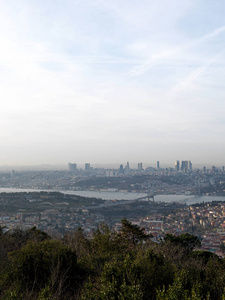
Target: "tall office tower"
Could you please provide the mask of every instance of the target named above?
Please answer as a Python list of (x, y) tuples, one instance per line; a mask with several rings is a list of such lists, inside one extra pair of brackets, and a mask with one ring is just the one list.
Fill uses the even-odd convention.
[(203, 169), (203, 173), (206, 173), (206, 167), (204, 165)]
[(187, 171), (188, 169), (188, 161), (182, 161), (181, 164), (181, 171)]
[(176, 161), (175, 162), (175, 171), (178, 172), (179, 172), (180, 168), (180, 161), (178, 160)]
[(124, 169), (124, 174), (129, 174), (130, 172), (129, 162), (127, 162), (127, 164)]
[(161, 162), (157, 161), (157, 170), (161, 169), (160, 168), (160, 163)]
[(138, 170), (143, 170), (142, 163), (138, 163)]
[(124, 173), (124, 169), (122, 164), (121, 164), (119, 169), (119, 173), (122, 174)]
[(222, 168), (222, 172), (224, 172), (225, 167), (223, 165)]
[(214, 166), (212, 166), (212, 171), (214, 174), (217, 170), (218, 169)]
[(192, 162), (190, 160), (188, 163), (188, 170), (191, 171), (192, 171)]
[(90, 170), (90, 163), (85, 163), (85, 171), (86, 171)]
[(68, 170), (72, 172), (73, 172), (77, 170), (77, 164), (73, 163), (68, 163)]

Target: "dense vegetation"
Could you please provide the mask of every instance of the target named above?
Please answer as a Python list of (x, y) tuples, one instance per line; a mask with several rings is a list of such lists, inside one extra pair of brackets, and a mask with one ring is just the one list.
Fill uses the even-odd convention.
[(149, 236), (145, 234), (144, 230), (123, 218), (120, 233), (111, 232), (107, 226), (103, 224), (93, 234), (93, 240), (86, 239), (81, 229), (58, 240), (51, 238), (45, 233), (35, 228), (26, 231), (16, 230), (4, 234), (1, 228), (0, 233), (0, 298), (4, 300), (23, 299), (31, 299), (48, 300), (52, 299), (109, 300), (174, 299), (225, 299), (225, 261), (210, 252), (193, 250), (195, 246), (200, 246), (200, 241), (196, 237), (189, 234), (183, 234), (177, 237), (172, 235), (166, 235), (165, 240), (158, 244), (152, 242)]

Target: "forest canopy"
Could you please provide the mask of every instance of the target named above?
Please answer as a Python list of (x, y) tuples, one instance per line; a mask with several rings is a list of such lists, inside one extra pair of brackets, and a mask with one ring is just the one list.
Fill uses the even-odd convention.
[(59, 239), (55, 239), (35, 227), (25, 231), (19, 229), (5, 233), (0, 229), (0, 298), (4, 300), (11, 299), (54, 299), (99, 300), (107, 299), (111, 300), (172, 299), (225, 299), (225, 261), (212, 253), (194, 249), (201, 246), (200, 240), (195, 236), (188, 234), (177, 236), (169, 234), (159, 243), (154, 243), (151, 239), (151, 235), (146, 235), (144, 228), (134, 225), (126, 219), (122, 219), (120, 231), (116, 232), (111, 231), (107, 225), (101, 224), (93, 234), (92, 239), (87, 239), (81, 228)]

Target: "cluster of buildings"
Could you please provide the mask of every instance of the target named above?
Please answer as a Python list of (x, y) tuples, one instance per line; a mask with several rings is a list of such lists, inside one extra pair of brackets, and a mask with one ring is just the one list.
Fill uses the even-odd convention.
[(61, 234), (75, 230), (81, 227), (87, 235), (91, 234), (93, 230), (97, 229), (98, 224), (104, 221), (104, 216), (96, 212), (93, 214), (88, 210), (88, 206), (92, 207), (104, 202), (103, 200), (87, 198), (71, 195), (65, 195), (60, 193), (48, 192), (36, 192), (28, 193), (24, 192), (22, 193), (4, 193), (0, 195), (0, 227), (10, 229), (20, 228), (25, 230), (35, 226), (36, 227), (52, 235), (60, 233)]
[[(168, 189), (164, 190), (159, 189), (160, 194), (161, 193), (169, 192), (175, 188), (174, 184), (178, 184), (180, 187), (174, 190), (174, 193), (182, 191), (181, 184), (185, 183), (187, 191), (187, 185), (194, 187), (199, 186), (203, 187), (206, 185), (215, 185), (217, 178), (215, 175), (225, 175), (224, 167), (218, 168), (214, 166), (210, 169), (203, 168), (202, 170), (197, 169), (193, 170), (191, 161), (175, 161), (175, 168), (161, 168), (159, 161), (157, 161), (156, 168), (150, 167), (144, 168), (141, 162), (137, 164), (137, 168), (131, 168), (128, 161), (125, 166), (121, 164), (119, 168), (113, 169), (96, 168), (92, 167), (90, 163), (85, 163), (84, 168), (78, 168), (77, 163), (68, 163), (68, 170), (60, 171), (55, 170), (47, 171), (22, 171), (0, 172), (0, 187), (7, 188), (46, 189), (64, 190), (94, 190), (98, 191), (101, 188), (105, 189), (110, 188), (141, 192), (143, 191), (139, 188), (137, 189), (134, 187), (139, 185), (141, 176), (144, 182), (148, 175), (148, 178), (154, 181), (168, 182)], [(206, 191), (206, 193), (211, 192), (212, 191)]]
[(192, 162), (190, 161), (181, 161), (177, 160), (176, 162), (175, 160), (175, 168), (174, 168), (176, 172), (183, 171), (192, 171)]
[(0, 214), (0, 227), (9, 229), (7, 230), (18, 228), (25, 230), (35, 226), (40, 229), (53, 236), (55, 235), (62, 234), (76, 230), (81, 227), (87, 236), (91, 236), (92, 232), (97, 229), (98, 225), (105, 221), (104, 216), (98, 213), (92, 214), (85, 208), (65, 210), (51, 208), (39, 213), (33, 213), (29, 214), (19, 212), (14, 214)]
[[(176, 160), (174, 166), (174, 168), (171, 167), (163, 168), (160, 167), (160, 161), (156, 161), (156, 167), (143, 167), (143, 163), (139, 162), (135, 168), (130, 168), (130, 165), (128, 161), (125, 166), (122, 164), (116, 169), (102, 169), (102, 171), (104, 171), (106, 176), (110, 176), (129, 175), (133, 173), (146, 171), (147, 172), (155, 172), (157, 171), (169, 173), (176, 173), (180, 172), (184, 173), (188, 173), (193, 171), (193, 165), (191, 161), (189, 160)], [(91, 167), (90, 163), (85, 163), (83, 168), (82, 169), (78, 168), (77, 164), (75, 163), (68, 163), (68, 171), (77, 173), (81, 171), (89, 172), (92, 171), (96, 171), (99, 169), (97, 168)], [(196, 169), (197, 172), (204, 173), (212, 173), (212, 174), (225, 171), (225, 166), (220, 167), (222, 168), (215, 167), (217, 166), (212, 166), (211, 169), (207, 169), (205, 166), (201, 169)]]
[[(145, 228), (147, 233), (153, 235), (153, 241), (158, 242), (168, 233), (178, 235), (187, 232), (199, 236), (202, 244), (201, 250), (208, 250), (224, 258), (225, 248), (225, 202), (216, 202), (214, 203), (203, 203), (198, 205), (186, 206), (175, 210), (169, 213), (152, 212), (149, 216), (141, 218), (138, 220), (132, 220), (132, 223)], [(77, 208), (73, 208), (65, 202), (61, 202), (58, 208), (59, 203), (52, 205), (46, 195), (42, 196), (42, 200), (37, 199), (37, 194), (33, 199), (31, 195), (26, 197), (29, 203), (39, 202), (46, 206), (42, 211), (30, 213), (26, 212), (25, 209), (20, 209), (13, 213), (0, 213), (0, 227), (10, 229), (17, 228), (28, 229), (34, 226), (52, 235), (57, 234), (63, 235), (67, 232), (71, 232), (81, 227), (87, 236), (91, 236), (93, 231), (97, 229), (99, 223), (106, 222), (107, 224), (107, 219), (101, 211), (101, 208), (95, 211), (88, 206), (81, 206)], [(115, 222), (112, 229), (119, 230), (120, 224)], [(98, 206), (103, 208), (107, 206), (107, 202)], [(120, 205), (120, 200), (115, 204)], [(7, 198), (5, 203), (8, 203)]]
[[(177, 160), (175, 163), (175, 168), (166, 168), (164, 169), (160, 167), (160, 161), (156, 161), (156, 167), (148, 167), (144, 168), (142, 162), (138, 163), (136, 168), (130, 168), (130, 165), (128, 161), (125, 166), (122, 164), (120, 164), (119, 168), (115, 169), (102, 169), (107, 177), (111, 177), (125, 175), (130, 175), (142, 172), (148, 173), (157, 172), (171, 172), (169, 173), (176, 172), (187, 172), (187, 171), (191, 172), (192, 170), (192, 165), (191, 161), (181, 161), (181, 162)], [(78, 168), (78, 165), (75, 163), (68, 163), (68, 171), (76, 174), (84, 172), (84, 174), (90, 174), (100, 170), (100, 169), (91, 167), (90, 163), (85, 163), (83, 168)]]
[[(128, 175), (133, 173), (146, 171), (149, 172), (155, 172), (155, 171), (174, 173), (180, 172), (185, 173), (194, 171), (193, 170), (193, 165), (191, 161), (189, 160), (176, 160), (174, 165), (174, 169), (173, 167), (161, 168), (160, 164), (160, 160), (156, 162), (156, 167), (144, 167), (142, 162), (137, 163), (137, 166), (134, 168), (130, 168), (130, 165), (128, 161), (125, 166), (122, 164), (116, 169), (101, 169), (105, 171), (106, 176), (109, 176), (109, 174), (124, 175)], [(75, 163), (68, 163), (68, 171), (77, 173), (81, 171), (89, 172), (92, 171), (96, 171), (99, 169), (97, 168), (91, 167), (90, 163), (85, 163), (83, 168), (78, 168), (78, 165)], [(207, 173), (213, 173), (220, 172), (218, 171), (224, 172), (225, 168), (223, 165), (220, 169), (214, 166), (213, 165), (211, 169), (207, 169), (205, 166), (201, 169), (197, 169), (198, 172)]]
[(147, 233), (152, 233), (154, 242), (158, 242), (163, 238), (166, 233), (177, 235), (187, 232), (199, 236), (201, 240), (201, 246), (200, 250), (210, 251), (216, 254), (221, 257), (224, 257), (225, 249), (225, 202), (219, 202), (215, 203), (202, 204), (200, 207), (195, 205), (180, 209), (174, 212), (167, 215), (157, 214), (152, 215), (141, 219), (133, 223), (145, 228)]
[[(181, 162), (177, 160), (176, 162), (175, 160), (175, 166), (174, 170), (178, 172), (181, 171), (188, 171), (186, 170), (192, 171), (192, 165), (191, 161), (181, 161)], [(120, 174), (127, 174), (131, 171), (130, 165), (128, 161), (125, 166), (125, 168), (122, 163), (119, 168), (120, 169), (114, 169), (114, 173), (116, 171)], [(77, 163), (68, 163), (68, 170), (71, 172), (76, 172), (80, 170), (81, 169), (78, 169)], [(160, 166), (160, 161), (157, 161), (156, 166), (156, 168), (152, 167), (145, 168), (145, 169), (156, 170), (163, 170)], [(83, 170), (85, 171), (89, 171), (94, 169), (95, 168), (91, 167), (90, 163), (85, 163), (84, 166)], [(142, 161), (137, 164), (137, 168), (133, 169), (132, 170), (144, 171), (142, 170), (144, 170)], [(112, 171), (113, 169), (107, 170), (106, 168), (106, 172), (108, 171)]]
[[(68, 163), (68, 170), (72, 172), (74, 172), (78, 171), (78, 168), (76, 163)], [(84, 168), (85, 171), (87, 171), (91, 170), (91, 166), (90, 163), (85, 163)]]

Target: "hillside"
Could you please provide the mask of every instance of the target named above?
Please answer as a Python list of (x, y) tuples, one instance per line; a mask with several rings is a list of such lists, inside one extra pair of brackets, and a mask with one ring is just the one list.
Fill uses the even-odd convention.
[(135, 300), (148, 299), (224, 299), (225, 277), (225, 261), (206, 251), (194, 250), (201, 245), (198, 238), (189, 234), (184, 234), (177, 236), (167, 234), (164, 241), (158, 244), (151, 242), (151, 236), (145, 234), (144, 229), (132, 224), (124, 218), (121, 222), (121, 228), (119, 232), (111, 232), (107, 226), (103, 224), (93, 234), (93, 239), (87, 239), (80, 229), (58, 240), (52, 238), (45, 233), (35, 228), (26, 231), (16, 230), (5, 233), (3, 227), (0, 232), (0, 299), (65, 299), (96, 300), (105, 299), (114, 300), (131, 299)]

